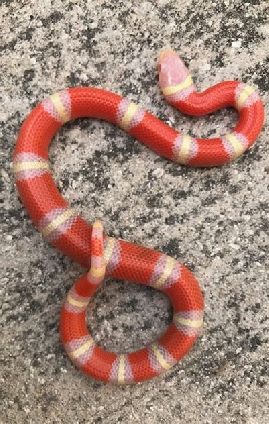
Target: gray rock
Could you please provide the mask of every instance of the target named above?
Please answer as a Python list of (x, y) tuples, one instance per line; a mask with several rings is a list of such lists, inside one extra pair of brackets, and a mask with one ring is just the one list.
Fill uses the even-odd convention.
[[(202, 90), (222, 80), (239, 79), (258, 88), (267, 108), (268, 102), (268, 2), (259, 0), (249, 2), (161, 0), (157, 1), (58, 0), (50, 1), (2, 0), (0, 11), (2, 23), (0, 88), (1, 92), (0, 132), (1, 189), (0, 198), (1, 268), (0, 423), (182, 423), (232, 423), (265, 424), (268, 420), (268, 316), (268, 193), (269, 171), (268, 122), (253, 148), (236, 161), (220, 168), (194, 169), (183, 167), (159, 157), (120, 130), (105, 122), (81, 120), (68, 124), (57, 134), (49, 152), (54, 176), (62, 193), (84, 218), (91, 222), (98, 216), (103, 220), (108, 234), (163, 251), (186, 264), (199, 280), (205, 297), (206, 313), (203, 333), (190, 353), (164, 376), (147, 383), (121, 387), (101, 384), (86, 377), (71, 364), (60, 343), (58, 332), (60, 307), (66, 292), (84, 270), (49, 245), (33, 225), (19, 199), (10, 167), (15, 142), (21, 124), (34, 105), (46, 96), (64, 87), (80, 85), (101, 87), (126, 96), (177, 128), (198, 136), (223, 134), (236, 123), (236, 112), (225, 110), (200, 119), (183, 116), (166, 103), (158, 88), (156, 61), (159, 50), (169, 46), (177, 50), (188, 64), (198, 88)], [(104, 347), (115, 351), (136, 349), (146, 345), (167, 328), (172, 314), (168, 300), (155, 290), (109, 279), (96, 296), (89, 319), (94, 337)]]

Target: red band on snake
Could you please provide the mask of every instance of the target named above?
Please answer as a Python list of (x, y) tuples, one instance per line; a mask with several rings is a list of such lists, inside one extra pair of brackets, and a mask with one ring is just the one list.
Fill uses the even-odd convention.
[[(66, 121), (82, 117), (103, 119), (119, 126), (159, 154), (169, 159), (186, 165), (204, 167), (220, 165), (238, 157), (254, 143), (263, 126), (264, 112), (262, 101), (252, 87), (236, 81), (222, 82), (200, 93), (196, 91), (191, 77), (182, 60), (171, 50), (161, 53), (159, 60), (159, 82), (167, 101), (184, 113), (192, 115), (204, 115), (224, 107), (232, 106), (238, 110), (239, 120), (234, 131), (219, 138), (207, 139), (194, 138), (180, 133), (140, 107), (116, 94), (96, 88), (71, 88), (52, 95), (37, 106), (29, 115), (22, 126), (14, 154), (14, 170), (16, 182), (22, 200), (32, 219), (41, 232), (53, 245), (73, 259), (86, 267), (90, 266), (90, 271), (78, 280), (71, 289), (62, 307), (60, 329), (61, 339), (70, 358), (79, 368), (90, 376), (106, 382), (110, 381), (118, 384), (136, 382), (151, 378), (169, 369), (187, 353), (194, 343), (202, 325), (204, 303), (200, 288), (195, 278), (189, 270), (177, 261), (157, 251), (103, 235), (101, 222), (97, 222), (92, 227), (76, 214), (60, 194), (55, 185), (48, 165), (48, 147), (54, 135)], [(162, 291), (169, 297), (174, 309), (173, 320), (168, 329), (158, 340), (147, 347), (135, 352), (120, 354), (104, 351), (89, 334), (85, 321), (86, 308), (91, 297), (107, 275), (150, 286)]]

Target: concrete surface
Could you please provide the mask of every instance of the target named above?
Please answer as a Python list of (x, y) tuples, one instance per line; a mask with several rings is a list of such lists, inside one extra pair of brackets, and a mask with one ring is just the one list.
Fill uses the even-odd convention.
[[(268, 123), (252, 149), (232, 164), (214, 169), (190, 169), (164, 160), (110, 124), (87, 120), (79, 120), (65, 126), (55, 138), (50, 153), (54, 176), (61, 191), (74, 207), (90, 222), (97, 216), (103, 219), (108, 234), (158, 249), (177, 258), (191, 269), (200, 282), (205, 296), (206, 314), (203, 334), (187, 357), (164, 376), (153, 381), (135, 386), (116, 387), (99, 383), (84, 376), (70, 363), (61, 346), (58, 333), (59, 312), (64, 295), (83, 270), (48, 244), (34, 227), (18, 197), (10, 167), (16, 137), (22, 122), (34, 105), (49, 94), (67, 86), (84, 85), (99, 86), (127, 96), (175, 127), (197, 136), (223, 134), (235, 124), (237, 117), (234, 111), (220, 111), (211, 116), (199, 119), (185, 117), (167, 105), (158, 88), (156, 62), (158, 52), (169, 45), (179, 52), (189, 65), (197, 86), (201, 90), (225, 79), (240, 79), (253, 85), (260, 91), (268, 111), (268, 1), (181, 1), (119, 1), (1, 0), (1, 7), (0, 141), (1, 177), (1, 264), (0, 423), (7, 423), (218, 423), (266, 424), (269, 416), (268, 403), (268, 202), (269, 164)], [(94, 336), (103, 347), (117, 351), (140, 348), (150, 342), (166, 328), (170, 321), (172, 312), (168, 301), (159, 292), (122, 282), (108, 281), (95, 299), (89, 319)]]

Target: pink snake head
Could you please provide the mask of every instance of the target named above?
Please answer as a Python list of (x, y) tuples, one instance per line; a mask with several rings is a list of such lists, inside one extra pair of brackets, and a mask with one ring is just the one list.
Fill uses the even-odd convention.
[(168, 102), (178, 101), (186, 99), (189, 95), (195, 91), (192, 79), (190, 74), (182, 59), (172, 50), (164, 50), (160, 55), (158, 60), (159, 82), (162, 91)]
[(186, 80), (189, 75), (189, 71), (185, 65), (182, 59), (172, 50), (167, 49), (160, 53), (158, 61), (159, 81), (160, 87), (163, 88), (180, 84)]

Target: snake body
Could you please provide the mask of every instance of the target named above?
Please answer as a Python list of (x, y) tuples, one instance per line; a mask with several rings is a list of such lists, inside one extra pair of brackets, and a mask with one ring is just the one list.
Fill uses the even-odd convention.
[[(70, 290), (62, 307), (60, 325), (61, 339), (70, 358), (79, 368), (91, 377), (120, 384), (142, 381), (153, 377), (167, 370), (185, 355), (195, 342), (202, 325), (204, 304), (200, 288), (195, 278), (188, 269), (173, 258), (151, 249), (103, 235), (102, 225), (99, 221), (90, 226), (71, 208), (55, 186), (48, 164), (48, 147), (54, 135), (66, 121), (82, 117), (102, 119), (117, 125), (162, 156), (185, 165), (204, 167), (220, 165), (235, 159), (252, 145), (260, 133), (264, 119), (264, 111), (262, 101), (252, 87), (236, 81), (222, 82), (200, 93), (196, 91), (191, 77), (182, 60), (172, 50), (167, 50), (159, 56), (159, 82), (166, 100), (185, 114), (204, 115), (224, 107), (233, 107), (238, 110), (239, 120), (234, 130), (222, 137), (210, 139), (201, 139), (182, 134), (130, 101), (116, 94), (97, 88), (71, 88), (52, 95), (35, 107), (22, 125), (15, 150), (13, 165), (16, 183), (22, 200), (36, 226), (53, 245), (74, 260), (86, 267), (90, 267), (90, 271), (78, 280)], [(96, 343), (88, 331), (85, 321), (86, 308), (95, 291), (107, 275), (153, 287), (164, 292), (172, 302), (174, 313), (173, 320), (165, 334), (147, 347), (135, 352), (121, 354), (105, 351)]]

